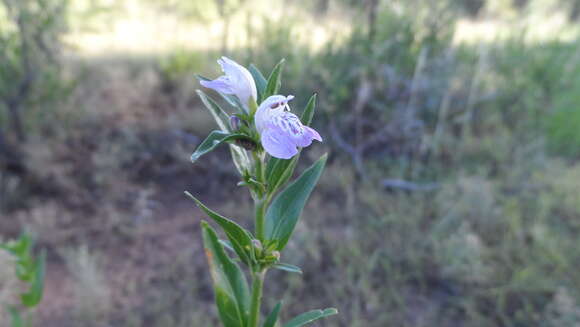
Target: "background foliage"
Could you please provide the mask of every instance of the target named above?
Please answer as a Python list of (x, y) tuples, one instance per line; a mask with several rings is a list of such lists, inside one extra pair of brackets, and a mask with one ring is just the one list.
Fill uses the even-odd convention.
[(297, 239), (288, 244), (286, 255), (305, 270), (302, 278), (273, 271), (266, 292), (281, 294), (297, 306), (285, 308), (286, 319), (322, 303), (333, 303), (342, 314), (319, 326), (573, 326), (580, 323), (580, 282), (575, 265), (580, 259), (577, 241), (580, 230), (580, 122), (578, 22), (580, 2), (569, 0), (523, 0), (353, 1), (347, 0), (125, 1), (2, 0), (0, 10), (0, 234), (14, 239), (24, 228), (47, 250), (46, 296), (36, 315), (38, 326), (215, 326), (212, 293), (203, 257), (198, 222), (202, 216), (181, 193), (188, 189), (225, 216), (245, 216), (239, 223), (248, 227), (251, 215), (248, 196), (234, 193), (236, 176), (225, 149), (209, 155), (193, 167), (187, 157), (214, 125), (197, 98), (194, 73), (217, 77), (215, 61), (222, 53), (269, 72), (280, 58), (286, 58), (283, 92), (297, 95), (293, 108), (303, 108), (312, 92), (318, 93), (318, 113), (314, 125), (326, 142), (304, 152), (305, 165), (329, 151), (328, 166), (298, 228)]

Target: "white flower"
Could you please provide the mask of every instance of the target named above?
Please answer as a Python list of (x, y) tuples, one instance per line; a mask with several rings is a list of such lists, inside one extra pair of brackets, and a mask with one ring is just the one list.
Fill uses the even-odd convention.
[(284, 159), (289, 159), (298, 153), (298, 147), (302, 148), (310, 145), (313, 140), (323, 141), (318, 132), (311, 128), (302, 124), (300, 120), (295, 114), (291, 113), (288, 102), (295, 97), (291, 95), (286, 97), (281, 95), (272, 95), (262, 102), (257, 110), (255, 117), (255, 121), (256, 127), (260, 135), (262, 145), (269, 154), (274, 157)]
[(251, 97), (255, 102), (257, 99), (257, 91), (254, 79), (248, 70), (234, 61), (224, 56), (220, 59), (218, 61), (225, 75), (221, 76), (214, 80), (210, 81), (201, 81), (200, 83), (205, 87), (210, 88), (222, 93), (230, 95), (235, 95), (246, 108), (248, 108), (250, 99)]

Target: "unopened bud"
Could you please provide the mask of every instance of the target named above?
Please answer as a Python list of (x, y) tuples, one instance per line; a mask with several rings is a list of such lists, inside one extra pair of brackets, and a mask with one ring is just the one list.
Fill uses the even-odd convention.
[(255, 248), (259, 250), (259, 251), (263, 250), (263, 247), (260, 241), (256, 239), (254, 239), (253, 241), (252, 239), (252, 244), (254, 247)]
[(240, 118), (234, 115), (230, 116), (230, 127), (232, 130), (233, 131), (237, 131), (240, 127), (242, 122)]
[(271, 253), (272, 255), (277, 261), (280, 260), (280, 256), (281, 256), (279, 251), (274, 251)]

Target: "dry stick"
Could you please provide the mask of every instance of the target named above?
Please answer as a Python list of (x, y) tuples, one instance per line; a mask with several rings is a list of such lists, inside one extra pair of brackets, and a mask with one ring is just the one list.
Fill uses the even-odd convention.
[(475, 104), (479, 95), (479, 91), (481, 79), (481, 77), (486, 66), (487, 56), (487, 47), (482, 43), (479, 48), (479, 57), (476, 72), (473, 77), (467, 101), (467, 105), (464, 122), (464, 127), (462, 130), (462, 138), (465, 142), (472, 137), (472, 122), (474, 114), (475, 108)]
[[(453, 80), (451, 75), (447, 83), (447, 89), (444, 95), (439, 108), (437, 120), (435, 129), (432, 140), (430, 144), (430, 150), (436, 157), (439, 153), (441, 140), (446, 127), (447, 117), (450, 107), (453, 91)], [(455, 52), (453, 47), (449, 47), (446, 56), (446, 64), (451, 67), (454, 62), (454, 56)]]
[(423, 71), (428, 53), (428, 49), (424, 46), (420, 51), (411, 86), (410, 94), (410, 98), (406, 108), (405, 121), (407, 124), (406, 128), (408, 129), (412, 126), (411, 121), (413, 121), (415, 116), (417, 101), (417, 95), (419, 87), (419, 81)]
[[(417, 96), (419, 89), (420, 79), (425, 66), (428, 53), (427, 47), (422, 47), (419, 55), (413, 78), (411, 85), (410, 96), (406, 109), (404, 122), (406, 124), (404, 129), (406, 137), (408, 136), (412, 128), (415, 118), (417, 103)], [(410, 173), (411, 177), (414, 177), (416, 173), (411, 164)]]
[[(363, 79), (357, 93), (357, 97), (354, 109), (355, 133), (355, 140), (354, 149), (357, 160), (362, 161), (363, 151), (364, 153), (363, 134), (362, 124), (363, 112), (364, 108), (366, 107), (372, 95), (372, 84), (367, 78), (363, 78)], [(361, 166), (357, 167), (357, 171), (360, 176), (364, 178), (366, 177), (362, 168), (362, 163)]]
[(452, 91), (450, 86), (446, 92), (442, 100), (438, 114), (437, 122), (436, 127), (431, 145), (433, 153), (436, 157), (439, 153), (441, 140), (443, 134), (446, 127), (446, 122), (447, 116), (450, 106), (452, 95)]

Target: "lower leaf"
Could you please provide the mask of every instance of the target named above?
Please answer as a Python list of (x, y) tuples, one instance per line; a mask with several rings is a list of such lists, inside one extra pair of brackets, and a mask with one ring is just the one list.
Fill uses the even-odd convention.
[(324, 310), (313, 310), (300, 315), (294, 318), (290, 321), (283, 326), (285, 327), (298, 327), (303, 326), (316, 320), (319, 319), (334, 315), (338, 313), (337, 309), (333, 308), (328, 308)]
[(219, 240), (215, 231), (204, 221), (202, 225), (204, 247), (210, 268), (219, 315), (224, 327), (235, 327), (246, 326), (248, 318), (249, 306), (249, 290), (245, 276), (237, 264), (230, 259)]

